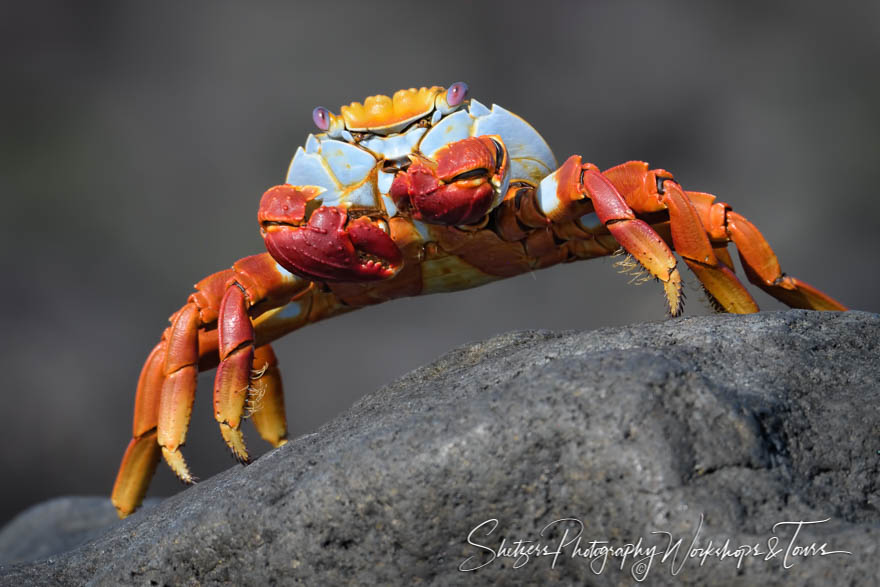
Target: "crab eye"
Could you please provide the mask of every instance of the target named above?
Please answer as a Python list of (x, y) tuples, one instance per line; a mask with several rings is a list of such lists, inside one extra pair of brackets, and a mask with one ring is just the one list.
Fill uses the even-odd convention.
[(451, 107), (455, 107), (461, 104), (466, 99), (468, 91), (468, 87), (466, 83), (462, 82), (456, 82), (449, 87), (446, 98), (447, 104)]
[(328, 131), (330, 127), (330, 113), (326, 108), (322, 107), (316, 107), (313, 111), (313, 121), (316, 126), (323, 131)]

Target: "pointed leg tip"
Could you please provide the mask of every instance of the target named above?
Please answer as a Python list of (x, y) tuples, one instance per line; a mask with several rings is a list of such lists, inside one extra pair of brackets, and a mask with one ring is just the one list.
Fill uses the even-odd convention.
[(246, 450), (244, 446), (238, 447), (234, 447), (230, 446), (230, 451), (234, 459), (240, 464), (245, 466), (251, 463), (250, 457)]
[(682, 314), (684, 305), (684, 294), (682, 290), (682, 285), (680, 275), (676, 270), (670, 276), (668, 280), (662, 282), (668, 306), (669, 315), (676, 318)]
[(676, 318), (680, 316), (683, 312), (683, 308), (684, 306), (683, 301), (680, 297), (676, 302), (676, 300), (668, 299), (668, 313), (671, 318)]
[(132, 507), (118, 503), (113, 499), (111, 499), (117, 514), (120, 519), (124, 519), (136, 511), (139, 506), (139, 504)]
[(172, 450), (162, 446), (162, 453), (166, 462), (181, 482), (187, 485), (192, 485), (195, 481), (189, 470), (182, 453), (176, 448)]
[(233, 428), (224, 422), (220, 424), (221, 433), (226, 443), (236, 460), (243, 464), (248, 464), (250, 460), (244, 441), (243, 435), (239, 428)]

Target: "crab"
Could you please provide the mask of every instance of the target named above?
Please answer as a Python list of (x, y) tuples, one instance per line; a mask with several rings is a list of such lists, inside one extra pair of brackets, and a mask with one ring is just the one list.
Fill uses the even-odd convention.
[(847, 307), (815, 288), (784, 273), (766, 240), (751, 222), (711, 194), (684, 190), (669, 172), (633, 160), (603, 171), (574, 154), (559, 167), (547, 143), (528, 122), (499, 106), (488, 107), (468, 96), (468, 86), (461, 81), (450, 86), (402, 90), (392, 96), (376, 95), (343, 107), (338, 115), (318, 106), (312, 116), (318, 129), (294, 155), (284, 184), (268, 189), (259, 203), (258, 222), (267, 252), (243, 258), (227, 269), (201, 279), (146, 360), (137, 384), (132, 437), (121, 462), (111, 498), (121, 518), (138, 509), (161, 457), (184, 484), (194, 480), (182, 453), (194, 399), (198, 372), (216, 367), (213, 403), (221, 434), (235, 458), (246, 464), (249, 458), (240, 424), (249, 415), (261, 437), (276, 447), (288, 441), (281, 378), (270, 342), (306, 325), (368, 305), (403, 297), (464, 289), (561, 263), (623, 253), (619, 265), (640, 281), (656, 280), (663, 288), (668, 315), (679, 316), (683, 306), (682, 281), (674, 251), (694, 273), (717, 311), (752, 314), (759, 308), (735, 274), (728, 243), (736, 245), (747, 280), (791, 307), (842, 312)]

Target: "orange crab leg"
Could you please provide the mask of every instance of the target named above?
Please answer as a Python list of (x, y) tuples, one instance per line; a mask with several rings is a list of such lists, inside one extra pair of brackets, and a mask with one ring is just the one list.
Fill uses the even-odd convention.
[(758, 229), (744, 217), (735, 212), (728, 210), (726, 217), (727, 221), (726, 227), (730, 237), (736, 245), (746, 273), (751, 282), (791, 307), (830, 311), (846, 311), (847, 307), (803, 281), (787, 276), (782, 273), (776, 256)]
[(220, 363), (215, 377), (214, 394), (214, 411), (224, 439), (235, 457), (241, 462), (248, 462), (248, 455), (240, 427), (249, 393), (259, 393), (251, 384), (251, 370), (253, 366), (257, 372), (273, 367), (273, 371), (261, 385), (269, 390), (270, 412), (259, 421), (267, 427), (259, 432), (276, 439), (276, 447), (286, 436), (280, 381), (271, 350), (260, 352), (261, 364), (255, 364), (255, 330), (251, 320), (271, 309), (280, 307), (310, 290), (310, 282), (280, 269), (269, 255), (258, 255), (241, 260), (234, 265), (235, 273), (227, 283), (218, 314), (219, 348)]
[(255, 402), (248, 407), (254, 426), (263, 439), (274, 446), (281, 446), (287, 442), (287, 430), (283, 391), (281, 377), (276, 358), (270, 345), (264, 345), (255, 349), (253, 363), (255, 374), (252, 385), (257, 389), (257, 396), (249, 401)]
[(162, 386), (165, 349), (165, 342), (160, 342), (152, 351), (145, 362), (138, 381), (134, 413), (133, 436), (124, 454), (112, 493), (112, 502), (121, 514), (134, 510), (126, 504), (140, 504), (145, 496), (149, 482), (153, 475), (160, 459), (160, 449), (157, 439), (156, 427), (158, 420), (159, 393)]
[(640, 262), (642, 266), (663, 283), (670, 314), (676, 316), (680, 314), (682, 309), (681, 280), (674, 255), (662, 238), (644, 221), (635, 217), (634, 213), (611, 182), (594, 168), (588, 168), (583, 171), (582, 178), (583, 187), (590, 197), (599, 220), (604, 223), (609, 231), (623, 248)]
[[(185, 441), (196, 385), (197, 371), (213, 368), (219, 362), (217, 329), (212, 329), (223, 306), (221, 298), (232, 280), (247, 284), (250, 315), (257, 316), (285, 304), (292, 298), (309, 289), (310, 283), (278, 269), (269, 255), (265, 253), (240, 260), (230, 269), (212, 275), (197, 284), (197, 291), (190, 296), (187, 304), (172, 316), (172, 326), (166, 330), (160, 342), (150, 354), (141, 372), (136, 398), (132, 438), (122, 460), (111, 498), (122, 518), (134, 511), (142, 500), (161, 453), (178, 478), (189, 484), (193, 480), (180, 450)], [(260, 369), (266, 368), (264, 385), (270, 410), (262, 419), (261, 436), (277, 439), (272, 444), (280, 444), (286, 436), (280, 379), (271, 349), (259, 353), (261, 364), (248, 364), (243, 373), (249, 374), (251, 366)], [(229, 419), (225, 408), (224, 421)]]
[[(607, 170), (603, 173), (621, 192), (626, 201), (638, 212), (649, 213), (667, 210), (669, 214), (669, 223), (673, 246), (703, 285), (711, 300), (727, 312), (738, 313), (752, 313), (758, 311), (758, 307), (749, 293), (733, 273), (729, 255), (719, 246), (713, 246), (705, 229), (697, 208), (668, 172), (661, 170), (650, 170), (646, 162), (630, 161)], [(720, 253), (721, 261), (715, 253)]]
[[(151, 352), (145, 362), (138, 381), (133, 420), (133, 434), (122, 460), (112, 494), (112, 500), (122, 517), (129, 514), (142, 501), (161, 455), (157, 432), (159, 417), (161, 394), (165, 377), (164, 372), (166, 352), (166, 341), (171, 330), (170, 326), (163, 335), (162, 339)], [(209, 370), (218, 364), (216, 330), (199, 330), (199, 371)]]
[(199, 310), (194, 302), (185, 305), (175, 316), (166, 345), (164, 376), (159, 404), (159, 412), (157, 426), (157, 439), (165, 460), (179, 478), (185, 483), (192, 483), (193, 480), (179, 447), (184, 444), (195, 396), (199, 355), (198, 342)]
[(703, 285), (710, 296), (727, 312), (742, 314), (758, 312), (758, 306), (742, 284), (728, 267), (719, 262), (695, 208), (676, 182), (670, 179), (661, 182), (665, 190), (660, 201), (668, 206), (670, 217), (670, 228), (674, 247)]
[(592, 211), (621, 247), (638, 261), (649, 273), (662, 282), (665, 290), (669, 312), (673, 316), (680, 314), (682, 308), (681, 279), (673, 253), (660, 235), (644, 221), (638, 218), (611, 181), (601, 174), (596, 166), (588, 163), (582, 164), (581, 156), (573, 155), (556, 171), (542, 181), (538, 198), (541, 211), (552, 223), (559, 225)]
[(248, 302), (241, 286), (236, 282), (231, 282), (221, 303), (219, 327), (219, 341), (220, 363), (216, 372), (214, 391), (214, 411), (224, 439), (235, 457), (241, 462), (248, 462), (248, 456), (240, 426), (250, 382), (250, 374), (254, 353), (254, 330), (247, 312)]
[(709, 294), (726, 312), (749, 313), (758, 311), (757, 305), (733, 273), (733, 264), (725, 245), (732, 240), (736, 245), (749, 280), (789, 306), (817, 310), (846, 310), (844, 306), (826, 294), (799, 280), (782, 274), (777, 258), (767, 242), (755, 226), (724, 203), (715, 202), (715, 196), (701, 192), (683, 191), (668, 172), (661, 170), (650, 170), (646, 162), (630, 161), (605, 171), (604, 175), (610, 179), (633, 209), (643, 214), (667, 210), (670, 218), (670, 228), (674, 247), (697, 276)]

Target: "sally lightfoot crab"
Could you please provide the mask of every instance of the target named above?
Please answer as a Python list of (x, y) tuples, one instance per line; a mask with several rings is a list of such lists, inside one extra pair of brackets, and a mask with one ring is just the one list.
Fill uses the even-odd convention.
[(727, 244), (735, 244), (748, 280), (791, 307), (819, 310), (846, 310), (842, 304), (800, 280), (783, 274), (770, 246), (751, 222), (708, 193), (685, 191), (668, 172), (634, 160), (603, 171), (574, 154), (559, 167), (545, 141), (528, 123), (506, 110), (467, 99), (467, 86), (460, 82), (449, 86), (402, 90), (391, 96), (374, 96), (342, 108), (339, 116), (319, 107), (312, 116), (321, 133), (310, 136), (294, 155), (285, 183), (263, 193), (257, 220), (268, 252), (240, 259), (232, 267), (201, 280), (146, 360), (137, 385), (132, 439), (123, 457), (111, 498), (122, 518), (138, 508), (161, 456), (185, 484), (194, 481), (182, 454), (199, 372), (216, 367), (213, 408), (222, 436), (236, 458), (245, 463), (248, 457), (240, 425), (249, 414), (259, 434), (276, 447), (284, 443), (287, 435), (281, 380), (270, 342), (308, 324), (355, 309), (401, 297), (464, 289), (560, 263), (624, 252), (623, 268), (661, 282), (669, 315), (677, 316), (682, 310), (681, 276), (673, 249), (696, 276), (718, 311), (752, 313), (759, 307), (736, 276)]

